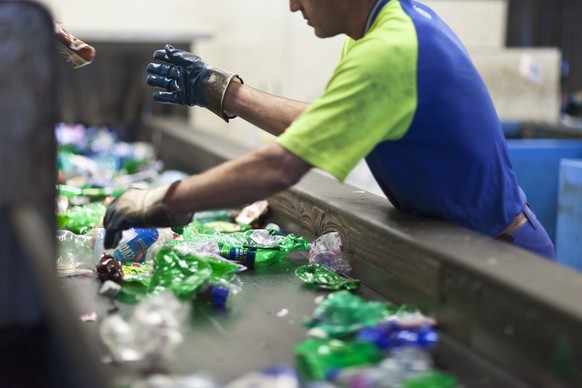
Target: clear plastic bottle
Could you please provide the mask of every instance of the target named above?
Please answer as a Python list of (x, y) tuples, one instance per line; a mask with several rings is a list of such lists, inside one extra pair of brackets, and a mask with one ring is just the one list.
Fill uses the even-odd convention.
[(132, 361), (137, 361), (142, 359), (143, 357), (136, 343), (135, 336), (132, 328), (118, 313), (111, 313), (105, 317), (99, 328), (99, 331), (101, 339), (108, 349), (112, 358), (117, 362)]
[(56, 233), (58, 252), (57, 261), (57, 265), (59, 269), (84, 267), (83, 268), (93, 269), (99, 258), (95, 256), (95, 248), (100, 232), (99, 230), (93, 230), (86, 234), (80, 235), (67, 230), (60, 230)]
[(158, 237), (156, 241), (147, 249), (145, 258), (145, 262), (149, 264), (153, 263), (158, 252), (162, 246), (170, 242), (175, 239), (178, 235), (170, 228), (158, 228)]
[(422, 347), (414, 345), (407, 345), (395, 348), (390, 352), (388, 357), (379, 363), (378, 367), (384, 371), (396, 377), (401, 380), (426, 374), (433, 370), (434, 366), (433, 358), (431, 353)]

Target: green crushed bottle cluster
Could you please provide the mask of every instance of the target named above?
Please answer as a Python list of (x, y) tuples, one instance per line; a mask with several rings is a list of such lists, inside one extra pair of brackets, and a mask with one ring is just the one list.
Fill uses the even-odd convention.
[[(191, 223), (185, 227), (160, 229), (144, 244), (137, 229), (122, 238), (118, 252), (104, 250), (102, 219), (111, 199), (121, 194), (139, 179), (139, 184), (152, 186), (163, 181), (164, 175), (149, 152), (127, 152), (112, 163), (108, 156), (98, 152), (87, 152), (89, 140), (77, 144), (61, 144), (59, 148), (59, 175), (66, 178), (56, 186), (58, 199), (56, 215), (59, 229), (58, 237), (63, 272), (70, 276), (76, 267), (83, 276), (90, 270), (103, 273), (102, 285), (117, 283), (118, 291), (109, 295), (117, 302), (138, 307), (150, 296), (172, 294), (183, 303), (208, 303), (225, 306), (230, 295), (242, 291), (239, 278), (244, 271), (281, 262), (292, 253), (304, 252), (310, 263), (296, 267), (294, 275), (300, 281), (327, 292), (327, 296), (304, 321), (307, 339), (294, 347), (298, 385), (324, 381), (333, 386), (356, 387), (453, 387), (457, 385), (455, 378), (435, 368), (431, 360), (431, 348), (436, 342), (435, 323), (409, 305), (397, 306), (387, 302), (365, 300), (357, 294), (361, 282), (343, 273), (350, 269), (348, 262), (341, 257), (342, 247), (337, 245), (329, 252), (325, 251), (326, 243), (319, 246), (317, 252), (311, 252), (312, 244), (303, 237), (281, 231), (276, 224), (265, 225), (268, 206), (267, 201), (258, 201), (249, 209), (221, 209), (197, 213)], [(114, 170), (106, 174), (93, 166), (100, 163), (114, 166)], [(337, 232), (327, 240), (340, 242)], [(112, 342), (112, 337), (107, 339), (108, 346), (122, 346)], [(88, 154), (97, 155), (96, 160), (88, 161)], [(101, 176), (92, 176), (93, 171), (101, 171)], [(72, 174), (77, 171), (82, 171), (79, 178)], [(116, 272), (108, 280), (107, 273)], [(177, 177), (173, 171), (170, 179)], [(322, 261), (311, 261), (315, 257)]]

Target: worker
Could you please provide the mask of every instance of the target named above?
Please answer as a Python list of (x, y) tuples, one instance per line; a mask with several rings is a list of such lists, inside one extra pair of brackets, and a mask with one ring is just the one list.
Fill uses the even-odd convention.
[(130, 189), (111, 203), (104, 218), (106, 248), (118, 244), (122, 230), (132, 227), (165, 227), (189, 223), (195, 211), (233, 207), (249, 203), (289, 188), (313, 167), (321, 168), (341, 181), (363, 157), (382, 190), (393, 205), (404, 212), (443, 220), (513, 244), (551, 259), (555, 259), (553, 243), (527, 203), (527, 199), (514, 174), (500, 123), (487, 89), (460, 40), (435, 12), (421, 3), (410, 0), (290, 0), (290, 11), (301, 13), (318, 38), (326, 38), (342, 34), (346, 35), (339, 62), (321, 95), (310, 105), (261, 92), (245, 84), (239, 75), (207, 65), (200, 57), (168, 45), (154, 53), (155, 62), (148, 65), (148, 85), (157, 88), (152, 98), (158, 102), (205, 107), (226, 121), (239, 117), (276, 136), (276, 140), (245, 155), (173, 184), (146, 190)]

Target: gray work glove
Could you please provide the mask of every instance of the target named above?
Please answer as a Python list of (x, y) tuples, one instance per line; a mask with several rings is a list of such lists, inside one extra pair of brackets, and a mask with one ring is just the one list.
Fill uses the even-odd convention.
[(171, 214), (163, 202), (168, 192), (181, 181), (177, 181), (170, 184), (151, 189), (130, 189), (115, 199), (108, 207), (103, 221), (103, 225), (105, 229), (104, 248), (109, 249), (115, 248), (120, 241), (123, 230), (131, 228), (155, 228), (179, 226), (183, 226), (189, 224), (193, 217), (194, 213), (187, 213), (176, 215)]
[(227, 89), (232, 81), (244, 83), (238, 75), (212, 67), (203, 62), (199, 57), (187, 51), (176, 49), (170, 45), (166, 45), (164, 50), (158, 50), (154, 52), (154, 59), (159, 60), (165, 64), (151, 63), (147, 66), (147, 81), (148, 85), (164, 89), (167, 91), (158, 91), (153, 94), (153, 99), (158, 102), (184, 105), (205, 107), (226, 121), (236, 116), (227, 116), (224, 111), (224, 100)]

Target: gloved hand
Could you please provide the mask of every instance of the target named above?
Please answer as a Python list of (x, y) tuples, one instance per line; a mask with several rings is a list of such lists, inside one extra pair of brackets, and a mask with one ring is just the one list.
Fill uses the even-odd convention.
[(176, 49), (170, 45), (166, 45), (164, 50), (156, 50), (153, 58), (167, 64), (150, 63), (147, 67), (148, 76), (147, 81), (148, 85), (164, 89), (167, 91), (158, 91), (153, 94), (153, 99), (158, 102), (205, 107), (226, 121), (236, 116), (229, 117), (224, 112), (224, 98), (229, 85), (233, 81), (244, 83), (238, 75), (212, 67), (203, 62), (198, 56), (183, 50)]
[(187, 213), (176, 215), (170, 213), (163, 201), (169, 191), (175, 187), (180, 181), (174, 183), (147, 190), (141, 189), (130, 189), (112, 201), (108, 208), (104, 217), (103, 224), (105, 229), (104, 248), (109, 249), (115, 248), (120, 241), (123, 230), (135, 227), (144, 228), (183, 226), (191, 222), (194, 213)]

